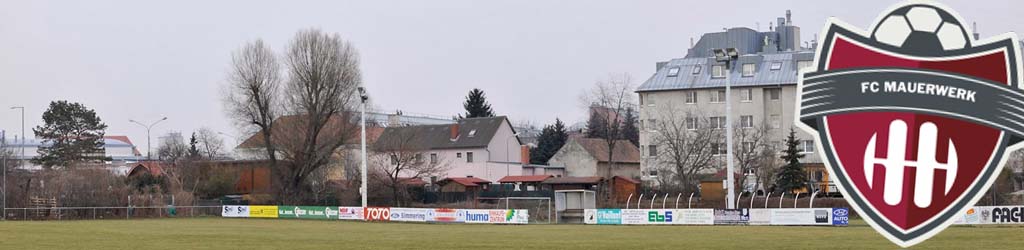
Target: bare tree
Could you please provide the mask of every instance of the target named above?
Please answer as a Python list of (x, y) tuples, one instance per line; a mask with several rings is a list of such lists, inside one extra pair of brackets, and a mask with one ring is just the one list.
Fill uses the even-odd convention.
[[(599, 81), (595, 84), (593, 88), (586, 91), (581, 95), (580, 99), (591, 114), (591, 121), (599, 121), (604, 124), (600, 126), (587, 126), (591, 130), (601, 130), (599, 131), (590, 131), (587, 133), (603, 139), (608, 149), (609, 166), (603, 176), (607, 178), (611, 177), (615, 162), (613, 156), (615, 151), (616, 141), (624, 139), (622, 134), (623, 124), (623, 113), (628, 108), (635, 106), (632, 81), (631, 76), (627, 73), (620, 75), (612, 75), (607, 80)], [(611, 198), (610, 187), (606, 187), (603, 196), (607, 198)]]
[(707, 116), (674, 108), (668, 103), (660, 111), (659, 119), (648, 126), (653, 126), (657, 132), (651, 133), (651, 142), (659, 147), (656, 160), (672, 174), (659, 174), (661, 184), (676, 184), (681, 186), (681, 191), (688, 192), (695, 191), (699, 174), (707, 170), (713, 169), (718, 158), (718, 149), (712, 146), (723, 141), (722, 135), (724, 131)]
[[(264, 142), (270, 142), (273, 135), (273, 124), (279, 115), (281, 77), (280, 72), (280, 66), (272, 50), (260, 39), (247, 44), (232, 54), (232, 63), (228, 78), (229, 84), (225, 90), (225, 104), (228, 114), (243, 130), (261, 134)], [(270, 162), (271, 167), (278, 165), (275, 146), (271, 143), (264, 143), (266, 157)]]
[[(732, 125), (734, 137), (733, 149), (734, 153), (733, 155), (740, 172), (746, 174), (751, 173), (756, 175), (760, 174), (761, 168), (768, 164), (772, 163), (767, 161), (765, 157), (776, 158), (774, 152), (768, 149), (773, 146), (770, 139), (770, 127), (764, 122), (745, 124), (740, 121)], [(742, 191), (746, 186), (746, 178), (740, 178), (738, 185)], [(753, 193), (757, 191), (757, 186), (761, 183), (753, 183), (754, 187)]]
[(157, 149), (158, 159), (168, 164), (174, 164), (179, 161), (187, 159), (189, 156), (189, 146), (184, 143), (184, 140), (179, 133), (169, 133), (162, 138), (166, 138), (161, 141)]
[(401, 201), (405, 200), (405, 192), (407, 185), (407, 180), (418, 179), (439, 175), (447, 170), (449, 162), (441, 156), (436, 154), (429, 154), (428, 149), (424, 147), (426, 139), (423, 134), (409, 128), (389, 128), (378, 140), (375, 145), (372, 163), (371, 175), (376, 181), (390, 190), (394, 206), (399, 206)]
[(223, 139), (221, 139), (215, 131), (207, 127), (203, 127), (197, 130), (196, 135), (200, 149), (204, 155), (205, 159), (214, 159), (220, 155), (224, 149), (224, 144)]
[(299, 31), (287, 49), (285, 57), (289, 78), (284, 90), (287, 111), (293, 114), (291, 123), (287, 129), (289, 136), (280, 138), (273, 143), (282, 147), (281, 153), (287, 164), (277, 167), (277, 173), (282, 185), (279, 195), (287, 200), (302, 195), (304, 182), (310, 174), (332, 162), (335, 151), (341, 146), (354, 140), (355, 125), (351, 122), (350, 111), (356, 99), (356, 88), (362, 84), (358, 56), (355, 48), (335, 34), (327, 34), (315, 29)]

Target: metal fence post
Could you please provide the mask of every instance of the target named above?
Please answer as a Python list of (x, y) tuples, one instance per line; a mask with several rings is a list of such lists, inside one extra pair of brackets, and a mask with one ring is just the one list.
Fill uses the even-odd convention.
[(773, 192), (769, 192), (767, 196), (766, 197), (764, 208), (766, 209), (768, 205), (769, 200), (772, 193)]
[(801, 193), (799, 192), (797, 192), (794, 201), (794, 208), (797, 208), (797, 204), (799, 197)]

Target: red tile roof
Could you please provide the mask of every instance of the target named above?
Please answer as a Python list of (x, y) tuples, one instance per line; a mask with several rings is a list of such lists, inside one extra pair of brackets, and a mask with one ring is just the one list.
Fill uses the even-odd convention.
[(419, 178), (402, 178), (400, 179), (399, 180), (399, 184), (400, 183), (411, 186), (423, 186), (427, 184), (428, 183)]
[[(346, 122), (351, 118), (347, 115), (338, 114), (331, 117), (328, 121), (323, 132), (321, 132), (321, 136), (334, 136), (339, 133), (332, 131), (348, 132), (348, 140), (353, 143), (358, 144), (360, 139), (360, 130), (357, 123)], [(301, 127), (303, 116), (294, 115), (280, 117), (274, 121), (273, 128), (273, 136), (272, 140), (279, 140), (301, 132), (296, 129)], [(263, 135), (258, 132), (252, 135), (236, 147), (238, 148), (247, 149), (262, 148), (265, 146)], [(372, 126), (367, 126), (367, 140), (370, 144), (378, 138), (384, 130), (383, 128)]]
[(129, 171), (129, 176), (132, 176), (144, 173), (140, 171), (147, 172), (153, 176), (161, 176), (164, 171), (161, 163), (157, 161), (143, 161), (135, 164)]
[(450, 177), (440, 181), (443, 182), (447, 182), (451, 181), (467, 187), (472, 187), (479, 186), (479, 184), (487, 184), (492, 182), (486, 180), (474, 177)]
[(593, 177), (570, 177), (550, 178), (542, 182), (542, 184), (598, 184), (604, 179), (601, 177), (591, 176)]
[(497, 181), (500, 183), (507, 183), (528, 182), (541, 182), (548, 179), (554, 177), (551, 175), (531, 175), (527, 176), (506, 176)]

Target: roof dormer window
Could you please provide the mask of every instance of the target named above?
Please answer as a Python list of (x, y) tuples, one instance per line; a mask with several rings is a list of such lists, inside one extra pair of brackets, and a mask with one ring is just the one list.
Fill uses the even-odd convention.
[(674, 77), (678, 76), (680, 68), (678, 67), (673, 67), (669, 69), (668, 73), (668, 77)]
[(477, 131), (477, 130), (474, 129), (470, 131), (468, 135), (470, 137), (474, 137)]
[(780, 62), (772, 62), (770, 66), (770, 70), (775, 71), (780, 70), (782, 67), (782, 63)]
[(701, 65), (695, 65), (692, 71), (693, 76), (694, 75), (697, 75), (701, 73), (702, 67)]

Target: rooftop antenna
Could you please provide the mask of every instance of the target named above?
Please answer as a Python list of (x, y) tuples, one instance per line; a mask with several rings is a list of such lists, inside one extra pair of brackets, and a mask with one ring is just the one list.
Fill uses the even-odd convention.
[(771, 22), (769, 24), (769, 31), (774, 31), (774, 24), (775, 23)]
[(977, 24), (978, 23), (974, 22), (972, 24), (973, 27), (972, 28), (974, 40), (979, 40), (980, 38), (980, 34), (978, 31)]
[(691, 49), (695, 46), (693, 37), (691, 37), (690, 40), (690, 47)]
[(791, 15), (791, 11), (790, 10), (786, 10), (786, 24), (788, 25), (792, 25)]

